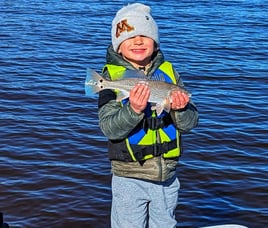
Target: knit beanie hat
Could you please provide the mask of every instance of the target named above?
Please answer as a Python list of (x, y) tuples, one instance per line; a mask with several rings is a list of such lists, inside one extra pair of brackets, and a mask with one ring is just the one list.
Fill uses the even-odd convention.
[(115, 17), (112, 22), (112, 30), (111, 32), (113, 49), (116, 51), (122, 42), (128, 39), (139, 35), (148, 37), (153, 39), (159, 47), (159, 40), (158, 27), (151, 14), (151, 9), (150, 7), (140, 3), (129, 4), (129, 5), (125, 6), (118, 11)]

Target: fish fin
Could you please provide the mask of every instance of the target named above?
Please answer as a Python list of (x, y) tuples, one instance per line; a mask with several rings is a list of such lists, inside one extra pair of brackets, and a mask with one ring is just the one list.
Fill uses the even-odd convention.
[(146, 80), (148, 79), (146, 75), (145, 75), (143, 71), (137, 70), (125, 70), (123, 74), (121, 73), (122, 74), (121, 77), (125, 79), (126, 78), (137, 78), (142, 80)]
[(157, 104), (155, 107), (155, 109), (158, 117), (163, 111), (164, 109), (164, 106), (161, 104)]
[(87, 74), (85, 82), (85, 94), (88, 96), (93, 94), (94, 93), (98, 93), (100, 91), (100, 87), (98, 86), (98, 82), (102, 80), (104, 80), (97, 72), (89, 68), (87, 70)]
[(158, 103), (154, 105), (152, 105), (151, 110), (155, 110), (157, 114), (158, 117), (163, 111), (164, 111), (168, 113), (169, 113), (171, 108), (169, 98), (164, 99), (161, 103)]
[(162, 73), (157, 73), (153, 75), (153, 79), (152, 77), (151, 80), (160, 81), (166, 81), (165, 78), (164, 74)]
[(164, 102), (164, 112), (165, 110), (168, 114), (170, 112), (171, 108), (171, 103), (169, 98), (166, 98)]

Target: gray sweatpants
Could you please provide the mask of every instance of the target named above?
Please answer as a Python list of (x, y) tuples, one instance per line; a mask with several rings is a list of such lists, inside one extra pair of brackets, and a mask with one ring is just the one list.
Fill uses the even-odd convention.
[(143, 228), (147, 227), (152, 228), (172, 228), (176, 227), (175, 211), (178, 199), (178, 191), (180, 187), (179, 181), (177, 178), (164, 182), (153, 182), (130, 178), (120, 177), (113, 175), (112, 180), (112, 194), (113, 196), (112, 201), (111, 224), (112, 228)]

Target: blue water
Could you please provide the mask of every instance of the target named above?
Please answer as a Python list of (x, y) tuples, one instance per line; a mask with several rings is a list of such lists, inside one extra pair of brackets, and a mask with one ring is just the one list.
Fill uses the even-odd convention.
[[(0, 0), (0, 7), (0, 150), (0, 209), (4, 214), (5, 221), (11, 226), (32, 228), (49, 227), (57, 228), (70, 227), (109, 227), (111, 199), (110, 178), (110, 163), (107, 157), (106, 137), (99, 131), (97, 113), (97, 96), (84, 97), (84, 83), (87, 66), (100, 72), (105, 60), (106, 49), (110, 42), (110, 23), (116, 12), (127, 1), (82, 1), (74, 0), (66, 1)], [(234, 223), (254, 228), (268, 227), (268, 157), (268, 29), (268, 0), (207, 1), (167, 0), (165, 1), (142, 1), (152, 7), (154, 16), (160, 28), (161, 46), (167, 60), (171, 61), (180, 73), (200, 112), (200, 125), (190, 133), (184, 135), (184, 153), (178, 165), (178, 176), (181, 182), (180, 196), (176, 213), (179, 227), (195, 228), (207, 225)]]

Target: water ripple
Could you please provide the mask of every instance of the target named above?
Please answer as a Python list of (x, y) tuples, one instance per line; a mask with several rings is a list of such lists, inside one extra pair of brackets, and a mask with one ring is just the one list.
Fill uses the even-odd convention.
[[(110, 165), (107, 155), (106, 139), (100, 131), (98, 124), (97, 107), (97, 96), (85, 98), (84, 91), (85, 70), (89, 67), (100, 71), (105, 61), (106, 49), (110, 42), (110, 24), (115, 12), (126, 2), (122, 1), (93, 1), (89, 3), (74, 1), (1, 1), (0, 6), (1, 17), (0, 70), (1, 75), (0, 92), (0, 134), (1, 156), (0, 193), (1, 209), (10, 225), (22, 227), (109, 227), (111, 198), (110, 180), (111, 176)], [(161, 46), (167, 59), (172, 62), (182, 76), (185, 84), (192, 93), (200, 113), (200, 126), (183, 137), (184, 145), (184, 153), (178, 165), (178, 176), (182, 184), (179, 202), (176, 212), (179, 227), (198, 227), (215, 224), (235, 223), (258, 228), (266, 227), (268, 219), (266, 192), (268, 180), (267, 172), (268, 124), (267, 115), (268, 85), (267, 76), (268, 72), (267, 1), (207, 1), (182, 1), (168, 0), (158, 5), (158, 1), (147, 1), (160, 28)]]

